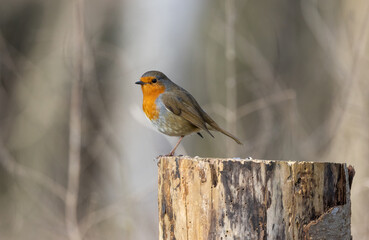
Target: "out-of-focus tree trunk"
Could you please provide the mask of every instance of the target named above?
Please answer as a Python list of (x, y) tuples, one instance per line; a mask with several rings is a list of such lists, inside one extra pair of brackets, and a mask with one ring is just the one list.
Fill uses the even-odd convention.
[(352, 210), (353, 234), (354, 238), (363, 239), (369, 237), (369, 227), (368, 229), (369, 217), (368, 193), (369, 185), (369, 163), (368, 159), (369, 153), (369, 126), (368, 122), (369, 116), (369, 41), (369, 1), (344, 1), (341, 16), (340, 38), (337, 39), (335, 51), (336, 55), (335, 58), (340, 59), (346, 71), (343, 80), (336, 83), (342, 87), (340, 98), (337, 99), (334, 110), (341, 112), (340, 120), (337, 129), (333, 134), (332, 144), (323, 158), (333, 161), (337, 159), (345, 159), (355, 166), (357, 170), (355, 178), (355, 184), (352, 193), (352, 200), (356, 203), (352, 205)]
[[(81, 81), (82, 89), (79, 97), (81, 128), (77, 130), (82, 142), (75, 150), (81, 153), (81, 168), (76, 169), (77, 189), (73, 197), (78, 201), (74, 204), (75, 224), (80, 226), (82, 237), (94, 238), (96, 232), (103, 231), (109, 232), (108, 238), (112, 239), (126, 230), (110, 231), (112, 225), (98, 225), (108, 219), (114, 221), (111, 215), (119, 214), (122, 210), (114, 204), (115, 214), (108, 211), (103, 207), (119, 200), (124, 207), (124, 200), (104, 186), (121, 189), (124, 196), (124, 178), (121, 174), (124, 163), (120, 157), (122, 147), (117, 147), (117, 139), (114, 128), (109, 120), (111, 111), (115, 108), (110, 95), (116, 80), (110, 76), (115, 69), (118, 56), (116, 42), (120, 39), (116, 37), (119, 7), (119, 1), (111, 1), (107, 3), (90, 2), (81, 6), (79, 19), (87, 23), (79, 26), (76, 15), (76, 1), (50, 2), (34, 0), (9, 3), (6, 8), (1, 8), (0, 55), (0, 96), (1, 100), (0, 139), (0, 160), (5, 174), (0, 174), (2, 182), (8, 190), (1, 197), (0, 211), (5, 223), (11, 227), (1, 228), (1, 238), (8, 239), (51, 239), (65, 239), (66, 233), (65, 215), (68, 171), (68, 153), (73, 144), (69, 145), (71, 83), (79, 78), (79, 73), (83, 74)], [(83, 59), (83, 66), (78, 66), (77, 55), (82, 52), (78, 59)], [(81, 36), (84, 40), (82, 44), (77, 43)], [(103, 172), (105, 177), (99, 177)]]

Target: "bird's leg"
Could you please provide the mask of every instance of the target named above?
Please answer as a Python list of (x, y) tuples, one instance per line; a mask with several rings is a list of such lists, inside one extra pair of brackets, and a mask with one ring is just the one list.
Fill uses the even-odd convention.
[(175, 146), (169, 154), (169, 156), (173, 156), (175, 152), (175, 151), (184, 137), (185, 136), (181, 136), (179, 140)]

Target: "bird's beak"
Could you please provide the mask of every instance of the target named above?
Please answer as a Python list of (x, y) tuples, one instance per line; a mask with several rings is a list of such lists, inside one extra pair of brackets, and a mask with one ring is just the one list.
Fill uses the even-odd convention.
[(138, 81), (136, 82), (134, 83), (136, 84), (143, 85), (147, 84), (146, 83), (142, 81)]

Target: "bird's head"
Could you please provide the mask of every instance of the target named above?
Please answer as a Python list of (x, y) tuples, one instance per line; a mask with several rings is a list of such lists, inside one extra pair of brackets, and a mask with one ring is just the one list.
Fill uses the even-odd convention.
[(156, 71), (149, 71), (145, 73), (144, 73), (140, 79), (141, 80), (134, 83), (141, 85), (141, 88), (144, 95), (156, 95), (160, 94), (165, 91), (166, 87), (166, 86), (170, 81), (162, 72)]

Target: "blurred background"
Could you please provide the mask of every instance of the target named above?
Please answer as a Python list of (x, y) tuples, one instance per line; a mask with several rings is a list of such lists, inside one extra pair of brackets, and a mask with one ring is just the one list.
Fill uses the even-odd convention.
[(364, 0), (340, 1), (335, 0), (265, 1), (218, 0), (214, 1), (145, 0), (67, 1), (25, 0), (0, 1), (0, 239), (158, 239), (156, 156), (168, 153), (178, 139), (162, 135), (153, 129), (141, 109), (142, 95), (140, 87), (134, 84), (145, 71), (158, 69), (191, 93), (211, 116), (223, 127), (236, 135), (245, 143), (241, 147), (225, 136), (215, 133), (214, 139), (205, 134), (203, 139), (196, 135), (186, 136), (176, 154), (207, 157), (231, 157), (286, 160), (345, 162), (354, 166), (356, 170), (352, 191), (352, 232), (354, 239), (369, 239), (369, 233), (369, 93), (369, 40), (369, 2)]

